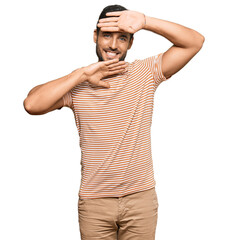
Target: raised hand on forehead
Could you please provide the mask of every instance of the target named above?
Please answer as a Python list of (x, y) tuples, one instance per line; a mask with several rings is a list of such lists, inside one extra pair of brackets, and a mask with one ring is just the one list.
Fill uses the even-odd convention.
[(109, 17), (100, 19), (98, 24), (96, 25), (104, 32), (127, 32), (133, 34), (141, 29), (145, 26), (145, 15), (142, 13), (134, 11), (126, 10), (125, 11), (109, 12), (105, 15)]

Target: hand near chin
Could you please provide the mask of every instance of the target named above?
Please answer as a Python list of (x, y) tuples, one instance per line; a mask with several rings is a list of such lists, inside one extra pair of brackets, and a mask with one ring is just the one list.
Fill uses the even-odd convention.
[(102, 81), (102, 79), (113, 75), (120, 74), (126, 72), (127, 63), (124, 61), (119, 61), (119, 59), (114, 59), (112, 60), (102, 61), (95, 63), (92, 64), (86, 67), (84, 67), (84, 71), (86, 78), (86, 80), (94, 85), (104, 87), (110, 88), (110, 84), (107, 82)]
[(124, 11), (110, 12), (106, 13), (107, 18), (104, 18), (100, 19), (98, 24), (96, 25), (102, 30), (100, 31), (109, 32), (127, 32), (133, 34), (138, 31), (144, 28), (146, 23), (145, 15), (142, 13), (134, 11), (126, 10)]

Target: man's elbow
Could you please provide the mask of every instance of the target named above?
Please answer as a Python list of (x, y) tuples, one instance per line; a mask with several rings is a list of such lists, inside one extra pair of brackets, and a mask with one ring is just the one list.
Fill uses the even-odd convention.
[(23, 102), (24, 110), (25, 108), (26, 112), (30, 114), (30, 115), (34, 115), (34, 111), (33, 113), (31, 106), (27, 100), (27, 97)]
[(205, 41), (205, 38), (202, 34), (198, 33), (199, 35), (196, 42), (196, 47), (198, 50), (199, 51), (202, 47)]
[(28, 114), (33, 115), (39, 115), (44, 114), (42, 112), (38, 111), (32, 107), (31, 103), (29, 102), (27, 98), (26, 98), (23, 103), (24, 108)]

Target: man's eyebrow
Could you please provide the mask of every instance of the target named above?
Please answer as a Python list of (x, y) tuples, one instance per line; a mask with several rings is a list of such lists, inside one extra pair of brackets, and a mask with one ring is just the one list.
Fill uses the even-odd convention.
[(128, 38), (128, 35), (126, 34), (121, 34), (121, 38), (122, 37)]
[[(127, 40), (129, 37), (129, 35), (124, 33), (121, 33), (120, 37), (125, 37)], [(102, 33), (103, 35), (108, 34), (112, 34), (113, 32), (106, 31), (102, 31)]]

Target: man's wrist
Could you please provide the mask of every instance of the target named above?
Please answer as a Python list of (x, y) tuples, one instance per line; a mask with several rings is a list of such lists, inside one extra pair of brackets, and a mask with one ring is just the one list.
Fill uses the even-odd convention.
[(87, 67), (82, 67), (80, 68), (81, 74), (81, 81), (83, 82), (87, 80), (87, 75), (86, 77), (85, 68)]
[(143, 14), (144, 18), (144, 22), (143, 29), (145, 29), (146, 25), (146, 16), (147, 15)]
[(147, 17), (144, 13), (144, 22), (143, 29), (146, 30), (147, 30), (148, 16)]
[(87, 78), (85, 72), (85, 67), (82, 67), (77, 69), (73, 71), (72, 71), (70, 75), (75, 76), (77, 80), (77, 84), (79, 84), (87, 80)]

